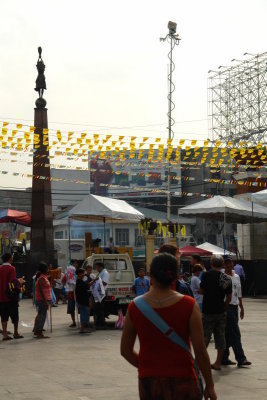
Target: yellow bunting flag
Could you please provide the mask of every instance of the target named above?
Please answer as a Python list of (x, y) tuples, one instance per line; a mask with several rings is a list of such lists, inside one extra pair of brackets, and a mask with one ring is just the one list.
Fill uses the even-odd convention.
[(34, 132), (36, 128), (37, 127), (31, 126), (29, 128), (30, 132)]
[(12, 137), (14, 137), (16, 135), (17, 131), (18, 130), (12, 130)]
[(45, 128), (43, 130), (43, 134), (46, 135), (48, 135), (49, 129)]
[(16, 124), (17, 129), (22, 129), (23, 125), (21, 124)]
[(58, 141), (61, 141), (62, 140), (62, 136), (60, 131), (58, 129), (57, 134)]

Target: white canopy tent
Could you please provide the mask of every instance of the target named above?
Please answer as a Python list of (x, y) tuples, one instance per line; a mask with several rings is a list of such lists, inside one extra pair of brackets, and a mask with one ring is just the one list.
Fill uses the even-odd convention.
[[(240, 224), (252, 223), (254, 233), (254, 222), (263, 222), (267, 221), (267, 208), (252, 202), (224, 196), (213, 196), (215, 197), (181, 208), (179, 211), (179, 215), (190, 217), (198, 217), (206, 219), (210, 219), (219, 220), (224, 222), (223, 227), (224, 245), (225, 247), (226, 235), (226, 223), (228, 222)], [(253, 240), (253, 248), (254, 246), (254, 238)]]
[(262, 205), (267, 207), (267, 189), (260, 191), (252, 194), (251, 196), (252, 200), (254, 203), (258, 203)]
[(83, 221), (94, 222), (98, 221), (109, 222), (115, 221), (118, 222), (139, 222), (144, 216), (141, 212), (137, 210), (126, 202), (122, 200), (99, 196), (90, 194), (75, 206), (69, 211), (69, 218)]
[(234, 198), (223, 196), (214, 196), (213, 198), (207, 199), (182, 208), (179, 211), (179, 215), (182, 215), (190, 217), (196, 217), (198, 216), (205, 219), (210, 219), (221, 220), (234, 223), (248, 223), (252, 221), (257, 222), (263, 222), (267, 221), (267, 208), (257, 204), (254, 204), (250, 202)]
[(215, 245), (208, 242), (205, 242), (195, 247), (202, 249), (202, 250), (206, 250), (211, 252), (215, 255), (221, 255), (221, 256), (225, 255), (230, 256), (234, 258), (236, 257), (236, 254), (232, 252), (225, 250), (224, 249), (220, 247)]

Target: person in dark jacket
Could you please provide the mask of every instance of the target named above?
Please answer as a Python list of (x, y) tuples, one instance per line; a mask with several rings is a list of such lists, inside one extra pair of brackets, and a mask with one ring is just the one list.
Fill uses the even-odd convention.
[(76, 286), (75, 289), (76, 300), (78, 307), (78, 311), (80, 315), (80, 324), (81, 322), (80, 333), (82, 334), (92, 332), (88, 329), (90, 318), (90, 306), (89, 308), (90, 294), (88, 285), (85, 281), (84, 283), (85, 270), (81, 268), (78, 268), (76, 272), (77, 276)]

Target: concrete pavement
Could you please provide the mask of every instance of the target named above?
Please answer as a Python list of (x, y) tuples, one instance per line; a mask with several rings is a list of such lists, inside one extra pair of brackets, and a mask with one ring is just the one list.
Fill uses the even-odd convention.
[[(79, 335), (77, 329), (69, 328), (70, 318), (66, 314), (66, 306), (61, 305), (53, 309), (53, 322), (54, 328), (50, 339), (44, 340), (35, 340), (31, 332), (35, 315), (35, 310), (31, 304), (30, 300), (22, 300), (20, 310), (20, 330), (26, 338), (7, 342), (0, 342), (0, 399), (25, 400), (90, 400), (94, 399), (129, 400), (138, 399), (137, 382), (137, 371), (122, 359), (119, 352), (119, 348), (121, 332), (113, 329), (105, 331), (98, 331), (88, 335)], [(248, 358), (253, 364), (251, 368), (224, 367), (221, 372), (213, 371), (218, 398), (224, 400), (240, 399), (245, 400), (267, 399), (267, 368), (266, 363), (267, 299), (245, 299), (245, 319), (240, 323), (244, 350)], [(215, 356), (214, 343), (209, 345), (209, 353), (213, 362)]]

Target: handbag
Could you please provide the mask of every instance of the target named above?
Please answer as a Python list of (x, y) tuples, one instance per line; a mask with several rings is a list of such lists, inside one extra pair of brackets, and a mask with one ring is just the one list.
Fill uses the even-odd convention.
[(203, 397), (204, 393), (203, 381), (198, 367), (189, 347), (185, 342), (178, 334), (178, 333), (171, 328), (159, 315), (143, 298), (143, 296), (140, 296), (136, 298), (135, 297), (134, 302), (136, 306), (149, 321), (163, 333), (165, 337), (166, 337), (176, 344), (182, 348), (190, 354), (192, 358), (194, 363), (194, 367), (197, 377), (200, 389)]

